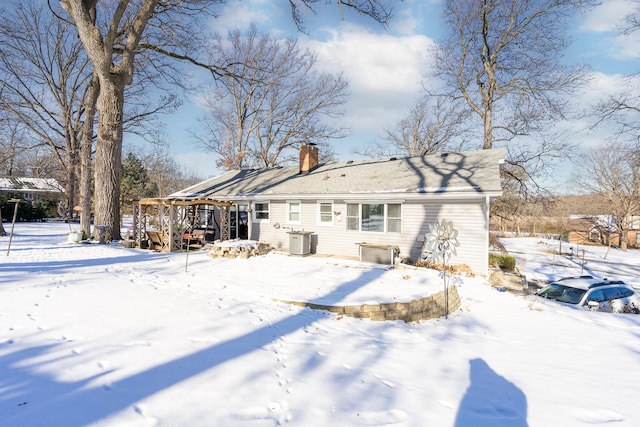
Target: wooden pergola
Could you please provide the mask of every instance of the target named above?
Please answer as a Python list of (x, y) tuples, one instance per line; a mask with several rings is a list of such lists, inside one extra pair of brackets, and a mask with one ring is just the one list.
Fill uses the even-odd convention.
[(202, 224), (202, 211), (208, 211), (210, 207), (217, 207), (220, 212), (220, 240), (228, 240), (230, 235), (230, 208), (235, 202), (214, 200), (205, 198), (191, 199), (145, 198), (133, 202), (133, 237), (138, 247), (142, 247), (142, 242), (147, 240), (147, 229), (150, 217), (157, 217), (157, 232), (160, 236), (161, 244), (159, 250), (164, 253), (183, 249), (183, 235), (206, 224)]

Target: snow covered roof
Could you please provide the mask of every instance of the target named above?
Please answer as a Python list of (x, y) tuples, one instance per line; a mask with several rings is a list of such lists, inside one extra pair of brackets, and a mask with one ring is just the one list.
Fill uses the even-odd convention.
[(422, 196), (430, 194), (483, 195), (497, 196), (502, 193), (498, 166), (504, 158), (504, 151), (499, 149), (464, 152), (428, 154), (424, 156), (401, 157), (386, 159), (352, 161), (321, 164), (310, 172), (300, 174), (298, 166), (258, 169), (232, 170), (170, 195), (169, 198), (211, 198), (219, 200), (232, 200), (240, 197), (271, 198), (280, 196), (306, 198), (340, 196), (346, 198), (380, 197), (385, 195), (395, 197)]
[(0, 191), (9, 191), (35, 193), (41, 192), (56, 193), (63, 193), (64, 189), (55, 179), (51, 178), (46, 179), (42, 178), (30, 178), (8, 177), (0, 177)]

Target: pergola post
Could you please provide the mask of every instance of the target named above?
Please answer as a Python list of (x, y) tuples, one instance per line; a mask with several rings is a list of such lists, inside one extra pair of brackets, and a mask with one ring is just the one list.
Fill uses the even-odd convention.
[[(230, 236), (230, 211), (229, 206), (221, 206), (220, 209), (221, 214), (220, 217), (220, 221), (221, 235), (220, 240), (224, 241), (229, 240)], [(238, 218), (236, 218), (236, 229), (237, 227)]]

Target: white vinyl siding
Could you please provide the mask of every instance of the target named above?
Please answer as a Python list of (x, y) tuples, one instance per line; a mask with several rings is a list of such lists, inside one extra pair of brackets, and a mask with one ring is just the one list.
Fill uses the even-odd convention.
[[(356, 259), (360, 253), (358, 243), (387, 244), (399, 246), (401, 257), (419, 260), (425, 233), (435, 221), (445, 219), (453, 222), (453, 227), (459, 232), (458, 237), (460, 245), (457, 249), (457, 255), (451, 257), (450, 264), (468, 264), (476, 274), (486, 275), (488, 271), (488, 216), (486, 202), (484, 196), (469, 200), (457, 200), (447, 199), (445, 204), (441, 199), (432, 198), (422, 201), (412, 201), (406, 200), (400, 205), (402, 218), (400, 232), (380, 233), (348, 230), (347, 225), (352, 218), (357, 223), (359, 216), (349, 217), (347, 203), (338, 199), (333, 202), (334, 219), (333, 226), (318, 226), (318, 201), (301, 201), (301, 224), (294, 228), (312, 232), (311, 247), (313, 253), (350, 257)], [(272, 200), (270, 204), (270, 223), (262, 223), (254, 224), (250, 238), (270, 243), (276, 250), (287, 251), (289, 244), (289, 234), (290, 228), (286, 227), (287, 206), (285, 200), (276, 201)], [(395, 215), (389, 215), (394, 213), (396, 208), (387, 209), (387, 228), (393, 228)], [(391, 207), (399, 204), (388, 203)]]

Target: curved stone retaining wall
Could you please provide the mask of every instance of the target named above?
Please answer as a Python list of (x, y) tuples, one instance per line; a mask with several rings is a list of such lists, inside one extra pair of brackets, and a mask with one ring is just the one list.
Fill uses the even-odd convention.
[[(442, 291), (424, 298), (419, 299), (406, 303), (401, 303), (365, 304), (353, 306), (334, 306), (315, 304), (306, 302), (288, 301), (281, 301), (287, 303), (319, 310), (324, 310), (356, 318), (367, 318), (380, 321), (389, 320), (402, 320), (406, 322), (411, 322), (441, 317), (446, 315), (447, 311), (445, 301), (445, 292)], [(455, 285), (448, 288), (448, 314), (460, 308), (460, 299)]]

